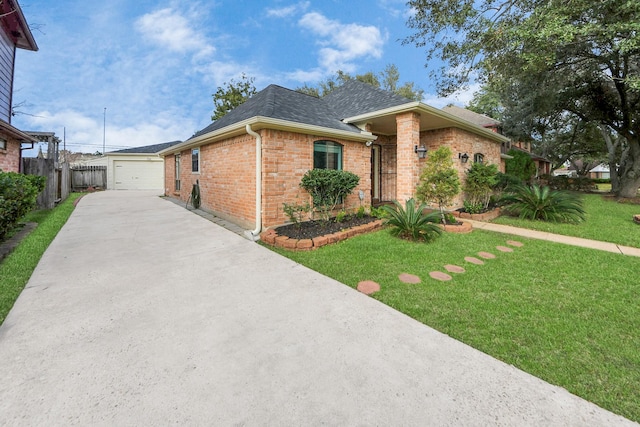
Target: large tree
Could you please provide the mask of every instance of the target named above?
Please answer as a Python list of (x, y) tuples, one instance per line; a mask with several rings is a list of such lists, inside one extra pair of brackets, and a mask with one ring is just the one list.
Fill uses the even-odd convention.
[(212, 95), (215, 106), (214, 112), (211, 118), (214, 121), (222, 117), (234, 108), (243, 103), (252, 96), (257, 93), (257, 91), (254, 85), (255, 78), (249, 78), (243, 73), (239, 81), (232, 79), (228, 82), (224, 83), (223, 86), (217, 88), (217, 92)]
[(339, 70), (334, 76), (329, 77), (322, 81), (316, 86), (305, 85), (296, 89), (297, 91), (318, 97), (326, 95), (345, 82), (349, 80), (354, 79), (371, 85), (400, 95), (412, 100), (421, 101), (424, 94), (424, 90), (420, 88), (413, 82), (406, 82), (401, 85), (399, 83), (400, 77), (398, 69), (394, 64), (388, 64), (383, 71), (377, 74), (371, 71), (353, 76), (345, 72)]
[(507, 86), (519, 83), (531, 88), (530, 104), (538, 117), (552, 117), (559, 114), (570, 114), (587, 123), (598, 126), (619, 144), (614, 156), (616, 169), (612, 169), (612, 174), (617, 174), (617, 188), (613, 188), (620, 197), (635, 197), (640, 186), (640, 2), (633, 0), (411, 0), (407, 2), (414, 12), (407, 24), (416, 32), (404, 42), (427, 48), (427, 59), (439, 58), (444, 66), (432, 72), (441, 94), (450, 93), (465, 86), (475, 76)]

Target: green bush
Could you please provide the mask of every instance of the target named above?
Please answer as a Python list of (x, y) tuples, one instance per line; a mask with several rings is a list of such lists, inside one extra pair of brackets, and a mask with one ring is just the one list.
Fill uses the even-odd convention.
[(465, 210), (470, 213), (479, 213), (467, 211), (467, 204), (474, 210), (479, 206), (480, 210), (488, 208), (491, 196), (493, 192), (493, 188), (498, 182), (497, 173), (498, 175), (498, 169), (496, 165), (476, 162), (466, 171), (466, 178), (463, 190), (466, 196), (465, 202)]
[(356, 175), (347, 171), (327, 169), (313, 169), (306, 172), (301, 181), (300, 186), (306, 190), (311, 195), (313, 202), (313, 206), (319, 210), (321, 215), (321, 219), (325, 221), (329, 221), (331, 212), (335, 209), (338, 204), (343, 203), (345, 198), (353, 191), (358, 184), (360, 178)]
[(304, 220), (304, 215), (311, 211), (311, 207), (308, 201), (304, 204), (295, 203), (291, 204), (283, 203), (283, 211), (287, 216), (292, 224), (294, 224), (298, 228), (300, 227), (300, 223)]
[(23, 216), (35, 207), (37, 195), (44, 189), (46, 181), (44, 177), (29, 175), (24, 175), (13, 172), (4, 172), (0, 171), (0, 240), (10, 231)]
[(585, 220), (585, 212), (582, 206), (582, 200), (574, 194), (569, 192), (552, 190), (548, 187), (541, 187), (537, 185), (531, 186), (520, 186), (514, 189), (512, 193), (503, 196), (502, 200), (506, 206), (502, 209), (508, 213), (515, 214), (524, 219), (548, 221), (551, 222), (565, 222), (576, 223)]
[(417, 197), (421, 202), (437, 204), (439, 208), (442, 222), (445, 223), (444, 208), (452, 203), (454, 198), (460, 191), (460, 182), (457, 170), (453, 167), (452, 152), (450, 148), (446, 146), (441, 146), (429, 155), (422, 170), (416, 192)]
[(422, 202), (416, 209), (413, 197), (406, 202), (406, 210), (398, 201), (394, 201), (394, 206), (386, 205), (382, 207), (387, 215), (385, 222), (392, 227), (391, 234), (401, 238), (416, 241), (420, 240), (429, 242), (440, 236), (442, 230), (437, 224), (440, 220), (440, 214), (437, 210), (426, 215), (424, 211), (428, 206)]
[(506, 174), (514, 176), (525, 182), (530, 180), (534, 175), (536, 171), (536, 167), (535, 164), (528, 153), (518, 150), (512, 149), (507, 154), (513, 158), (505, 160), (505, 170)]
[[(595, 189), (595, 183), (593, 179), (585, 177), (579, 177), (575, 178), (564, 176), (554, 176), (548, 178), (548, 184), (552, 189), (559, 190), (582, 191), (587, 191)], [(606, 182), (610, 182), (609, 180)]]

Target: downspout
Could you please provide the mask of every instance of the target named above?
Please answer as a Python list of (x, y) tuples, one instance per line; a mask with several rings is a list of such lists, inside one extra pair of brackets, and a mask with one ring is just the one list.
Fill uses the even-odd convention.
[(248, 134), (256, 138), (256, 206), (255, 204), (256, 214), (255, 212), (256, 220), (255, 219), (256, 228), (251, 231), (245, 231), (245, 234), (250, 240), (255, 241), (259, 240), (259, 236), (262, 228), (261, 219), (261, 205), (262, 199), (261, 195), (262, 191), (262, 163), (261, 158), (262, 144), (262, 140), (260, 135), (252, 130), (248, 123), (245, 128)]

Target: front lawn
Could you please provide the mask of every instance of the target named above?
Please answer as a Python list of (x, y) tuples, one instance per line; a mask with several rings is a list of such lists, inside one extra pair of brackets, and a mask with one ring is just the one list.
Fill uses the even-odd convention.
[(586, 221), (578, 224), (550, 223), (539, 221), (524, 220), (504, 215), (491, 221), (498, 224), (502, 224), (560, 234), (614, 243), (625, 246), (640, 247), (640, 226), (632, 221), (633, 215), (640, 214), (640, 205), (620, 203), (611, 198), (596, 194), (586, 194), (582, 196), (586, 213)]
[(54, 209), (34, 211), (28, 214), (22, 221), (27, 222), (38, 222), (37, 228), (30, 233), (11, 254), (0, 263), (0, 324), (2, 324), (26, 284), (44, 252), (70, 216), (74, 208), (74, 201), (83, 194), (77, 193), (71, 193), (67, 199)]
[[(387, 229), (308, 252), (278, 252), (319, 272), (355, 288), (359, 281), (372, 280), (381, 285), (381, 290), (372, 297), (450, 336), (612, 411), (636, 421), (640, 421), (640, 352), (640, 299), (639, 262), (637, 258), (582, 248), (476, 230), (472, 234), (462, 235), (446, 233), (433, 244), (417, 244), (393, 238)], [(450, 273), (454, 279), (443, 283), (429, 277), (431, 271), (444, 271), (445, 264), (454, 264), (467, 269), (463, 274)], [(481, 250), (497, 255), (478, 266), (465, 261), (464, 256), (476, 256)], [(496, 250), (496, 246), (503, 245), (512, 238), (525, 245), (508, 254)], [(423, 280), (418, 285), (402, 283), (398, 277), (402, 272), (417, 275)]]

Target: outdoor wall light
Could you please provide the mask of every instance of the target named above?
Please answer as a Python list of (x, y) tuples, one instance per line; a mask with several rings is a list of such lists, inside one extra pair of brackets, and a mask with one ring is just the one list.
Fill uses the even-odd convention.
[(461, 163), (467, 163), (468, 159), (469, 159), (469, 155), (466, 153), (459, 153), (459, 158), (461, 161)]
[(426, 157), (427, 149), (424, 145), (419, 145), (421, 146), (415, 145), (414, 148), (414, 152), (418, 154), (418, 156), (420, 159), (424, 159)]

